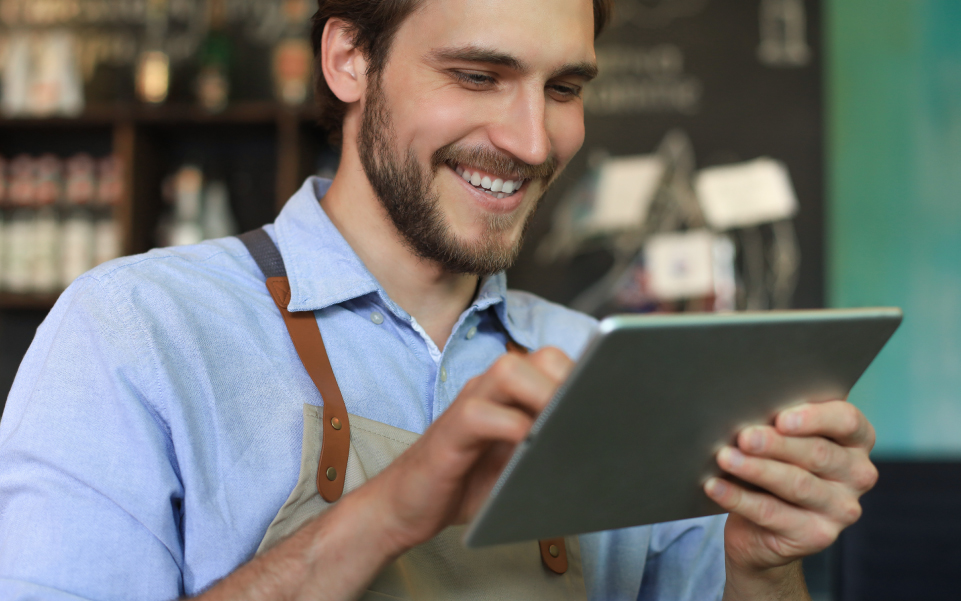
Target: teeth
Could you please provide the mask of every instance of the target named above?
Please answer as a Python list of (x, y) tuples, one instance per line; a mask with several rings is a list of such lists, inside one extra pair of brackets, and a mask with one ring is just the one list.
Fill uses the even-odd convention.
[(478, 172), (471, 173), (470, 171), (458, 165), (455, 170), (464, 180), (476, 187), (480, 187), (498, 198), (503, 198), (512, 194), (519, 189), (525, 180), (504, 180), (499, 178), (492, 181), (489, 176), (483, 176)]

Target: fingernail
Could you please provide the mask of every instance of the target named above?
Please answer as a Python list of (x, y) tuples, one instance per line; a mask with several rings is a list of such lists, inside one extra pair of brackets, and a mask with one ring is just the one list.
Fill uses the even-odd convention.
[(727, 487), (721, 479), (715, 477), (709, 479), (706, 484), (706, 489), (708, 494), (713, 497), (722, 497), (727, 491)]
[(732, 468), (738, 468), (744, 463), (744, 455), (736, 449), (732, 447), (726, 447), (721, 451), (720, 460)]
[(763, 431), (757, 428), (753, 428), (748, 435), (748, 445), (751, 451), (758, 451), (762, 450), (764, 446), (765, 438)]
[(795, 411), (787, 414), (784, 420), (784, 426), (788, 432), (796, 432), (801, 428), (802, 420), (802, 415), (800, 411)]

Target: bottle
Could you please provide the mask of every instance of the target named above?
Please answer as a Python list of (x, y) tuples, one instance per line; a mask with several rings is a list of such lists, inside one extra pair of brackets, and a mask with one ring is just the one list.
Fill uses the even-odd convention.
[(145, 103), (157, 105), (161, 104), (166, 100), (169, 93), (170, 81), (170, 58), (164, 50), (164, 41), (167, 33), (168, 11), (167, 0), (148, 0), (147, 5), (145, 43), (137, 62), (136, 73), (136, 89), (137, 97)]
[(65, 288), (71, 284), (74, 280), (92, 268), (94, 259), (94, 245), (95, 229), (93, 216), (88, 207), (76, 207), (71, 209), (62, 226), (60, 270), (60, 287)]
[(230, 95), (230, 70), (233, 53), (232, 43), (227, 30), (226, 0), (208, 0), (208, 17), (209, 27), (207, 35), (200, 48), (198, 56), (199, 68), (196, 83), (196, 91), (200, 106), (212, 113), (221, 112), (227, 107)]
[(306, 101), (309, 95), (314, 56), (309, 39), (309, 14), (310, 6), (307, 0), (283, 0), (283, 12), (285, 23), (284, 35), (275, 47), (273, 54), (273, 71), (275, 94), (278, 100), (289, 106), (300, 106)]

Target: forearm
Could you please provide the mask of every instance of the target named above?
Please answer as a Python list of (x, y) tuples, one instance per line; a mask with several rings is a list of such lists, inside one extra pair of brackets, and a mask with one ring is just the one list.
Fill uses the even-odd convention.
[(310, 599), (315, 600), (343, 600), (356, 598), (384, 567), (403, 552), (388, 536), (375, 495), (361, 487), (268, 552), (247, 563), (200, 597), (197, 601), (241, 600), (245, 601)]
[(726, 567), (726, 580), (723, 601), (732, 601), (762, 600), (767, 601), (811, 601), (804, 579), (801, 560), (798, 560), (784, 566), (767, 570), (763, 572), (748, 572), (737, 568), (728, 563)]

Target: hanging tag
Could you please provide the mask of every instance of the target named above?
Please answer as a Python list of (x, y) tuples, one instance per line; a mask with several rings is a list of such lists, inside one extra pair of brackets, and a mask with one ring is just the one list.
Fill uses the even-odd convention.
[(705, 169), (698, 174), (695, 186), (706, 220), (714, 229), (723, 230), (752, 226), (793, 217), (798, 212), (798, 204), (787, 169), (783, 163), (769, 158), (760, 158), (753, 161), (735, 165)]
[(664, 164), (658, 157), (651, 155), (635, 156), (609, 159), (601, 167), (597, 194), (589, 226), (596, 231), (613, 231), (637, 228), (643, 224), (646, 218), (648, 209), (664, 175)]
[(691, 232), (663, 234), (652, 236), (645, 246), (645, 261), (649, 274), (649, 285), (651, 293), (659, 300), (666, 301), (688, 298), (706, 297), (714, 294), (714, 262), (715, 234), (706, 230), (696, 230)]

